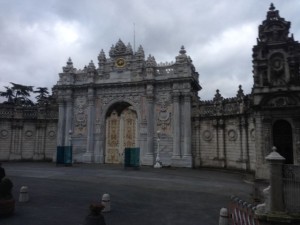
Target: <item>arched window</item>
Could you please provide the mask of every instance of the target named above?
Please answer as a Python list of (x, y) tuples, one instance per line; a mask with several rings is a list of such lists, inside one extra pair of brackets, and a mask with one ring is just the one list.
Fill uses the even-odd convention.
[(273, 128), (273, 144), (277, 149), (278, 153), (283, 156), (286, 160), (285, 161), (286, 164), (293, 164), (293, 145), (292, 128), (290, 124), (290, 123), (285, 120), (279, 120), (274, 123)]

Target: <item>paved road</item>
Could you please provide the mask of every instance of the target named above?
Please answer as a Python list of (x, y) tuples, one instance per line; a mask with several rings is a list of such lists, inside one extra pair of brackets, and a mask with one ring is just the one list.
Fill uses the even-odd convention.
[(165, 225), (217, 225), (220, 208), (227, 206), (231, 195), (237, 195), (245, 199), (249, 199), (252, 188), (251, 182), (245, 180), (245, 175), (238, 173), (230, 173), (225, 171), (179, 168), (175, 169), (168, 168), (156, 169), (148, 167), (143, 167), (139, 170), (125, 169), (119, 165), (77, 164), (70, 167), (58, 166), (52, 163), (21, 163), (3, 163), (6, 173), (12, 180), (14, 184), (14, 197), (18, 201), (20, 186), (29, 186), (30, 201), (26, 203), (16, 203), (16, 210), (14, 216), (7, 218), (0, 218), (0, 225), (83, 225), (84, 218), (88, 213), (89, 204), (93, 202), (100, 202), (103, 193), (109, 193), (111, 197), (111, 212), (103, 213), (107, 225), (152, 225), (156, 224)]

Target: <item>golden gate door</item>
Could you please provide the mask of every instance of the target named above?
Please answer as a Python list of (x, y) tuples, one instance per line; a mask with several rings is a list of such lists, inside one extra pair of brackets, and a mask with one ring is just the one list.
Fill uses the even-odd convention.
[(129, 107), (122, 111), (121, 116), (114, 110), (108, 118), (107, 116), (106, 125), (106, 148), (105, 163), (114, 163), (116, 164), (124, 162), (124, 147), (136, 147), (137, 127), (137, 113)]

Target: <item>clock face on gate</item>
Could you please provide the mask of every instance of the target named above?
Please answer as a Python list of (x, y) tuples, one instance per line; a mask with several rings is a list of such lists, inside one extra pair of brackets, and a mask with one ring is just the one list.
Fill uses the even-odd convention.
[(124, 67), (125, 65), (125, 59), (123, 58), (118, 58), (115, 63), (116, 66), (119, 67)]

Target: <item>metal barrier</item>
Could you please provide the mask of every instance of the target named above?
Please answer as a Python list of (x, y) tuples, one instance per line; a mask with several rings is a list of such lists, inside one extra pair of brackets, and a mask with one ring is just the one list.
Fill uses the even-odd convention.
[(235, 196), (233, 196), (232, 195), (231, 200), (229, 207), (229, 224), (236, 225), (259, 225), (259, 223), (257, 219), (254, 217), (256, 208), (255, 206), (244, 201)]
[(72, 146), (57, 146), (56, 165), (57, 164), (72, 165)]
[(300, 166), (288, 164), (284, 164), (283, 167), (283, 192), (285, 208), (288, 213), (299, 213), (300, 211), (300, 197), (299, 193), (300, 187)]
[(125, 148), (124, 166), (125, 168), (128, 167), (139, 168), (140, 166), (140, 148)]

